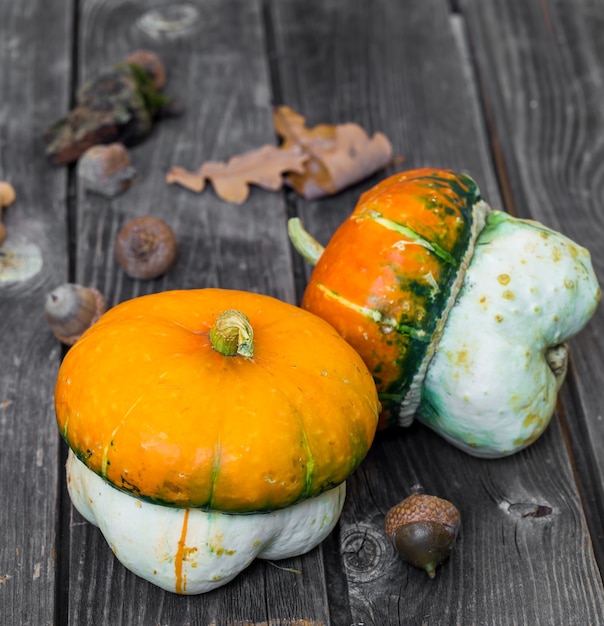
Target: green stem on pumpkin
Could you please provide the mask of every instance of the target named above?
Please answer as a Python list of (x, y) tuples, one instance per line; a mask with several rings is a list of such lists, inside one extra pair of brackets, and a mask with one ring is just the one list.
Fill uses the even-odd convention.
[(228, 310), (219, 314), (210, 330), (209, 335), (211, 343), (214, 349), (225, 356), (230, 356), (241, 355), (249, 358), (253, 357), (254, 352), (253, 335), (253, 329), (247, 316), (242, 312), (235, 310)]
[(318, 261), (324, 251), (324, 247), (315, 240), (304, 228), (299, 218), (292, 218), (288, 220), (288, 233), (293, 246), (308, 263), (314, 266)]

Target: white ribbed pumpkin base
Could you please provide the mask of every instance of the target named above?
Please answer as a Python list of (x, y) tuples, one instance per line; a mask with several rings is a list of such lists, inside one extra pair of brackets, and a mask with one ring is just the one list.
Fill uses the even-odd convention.
[(281, 559), (299, 555), (309, 551), (326, 538), (338, 521), (345, 500), (345, 482), (318, 496), (277, 511), (241, 515), (194, 509), (173, 508), (145, 502), (116, 489), (89, 469), (70, 450), (66, 468), (69, 494), (76, 509), (91, 523), (98, 526), (118, 560), (132, 572), (168, 591), (189, 595), (207, 592), (229, 582), (256, 558)]

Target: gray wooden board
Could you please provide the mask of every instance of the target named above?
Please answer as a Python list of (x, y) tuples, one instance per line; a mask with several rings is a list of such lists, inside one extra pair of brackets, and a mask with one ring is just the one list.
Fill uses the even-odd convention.
[(8, 236), (0, 255), (16, 237), (39, 246), (44, 264), (38, 274), (26, 281), (0, 286), (0, 438), (3, 448), (0, 457), (0, 622), (4, 625), (40, 625), (53, 623), (55, 616), (55, 586), (57, 575), (56, 537), (58, 514), (58, 461), (59, 443), (52, 402), (54, 382), (62, 350), (45, 321), (43, 313), (45, 294), (67, 278), (66, 202), (67, 179), (64, 171), (51, 170), (45, 160), (42, 136), (45, 123), (55, 108), (65, 108), (69, 99), (70, 2), (35, 1), (28, 3), (0, 3), (0, 179), (12, 183), (17, 195), (16, 202), (3, 213)]
[[(330, 598), (334, 623), (397, 624), (429, 624), (604, 623), (602, 587), (558, 418), (535, 445), (512, 457), (494, 461), (474, 459), (456, 450), (418, 424), (404, 432), (379, 436), (367, 460), (349, 482), (349, 493), (338, 533), (333, 535), (324, 551), (334, 559), (338, 554), (343, 570)], [(405, 155), (403, 167), (444, 166), (472, 173), (492, 206), (502, 208), (489, 140), (470, 58), (465, 25), (458, 15), (450, 16), (448, 2), (430, 0), (416, 3), (324, 1), (289, 1), (272, 2), (280, 100), (306, 115), (309, 124), (355, 121), (370, 131), (383, 131), (393, 140), (395, 154)], [(433, 581), (402, 564), (383, 537), (383, 515), (419, 481), (428, 491), (449, 498), (459, 506), (464, 523), (456, 552)], [(308, 230), (325, 244), (338, 224), (349, 214), (360, 191), (373, 182), (369, 181), (325, 202), (292, 201)], [(511, 50), (500, 47), (501, 54), (518, 54), (529, 46), (510, 38)], [(500, 36), (495, 29), (488, 34), (489, 45), (499, 50)], [(536, 518), (533, 513), (550, 508), (551, 514)], [(484, 73), (497, 71), (484, 65)]]
[[(325, 243), (361, 193), (393, 168), (327, 201), (305, 202), (288, 193), (288, 208), (280, 196), (255, 189), (242, 208), (222, 203), (210, 190), (199, 196), (165, 184), (162, 177), (173, 163), (193, 169), (206, 159), (222, 159), (274, 140), (268, 103), (281, 100), (306, 115), (310, 123), (356, 121), (371, 131), (385, 131), (405, 161), (401, 167), (448, 166), (471, 172), (491, 204), (545, 221), (595, 251), (599, 242), (598, 209), (601, 205), (602, 43), (598, 25), (604, 22), (604, 9), (594, 1), (531, 3), (458, 1), (462, 13), (452, 16), (448, 2), (279, 1), (265, 2), (202, 0), (174, 6), (164, 20), (150, 19), (152, 9), (167, 3), (157, 2), (82, 2), (78, 21), (72, 6), (65, 2), (2, 3), (0, 16), (0, 177), (16, 186), (19, 201), (5, 213), (8, 232), (36, 241), (45, 260), (42, 272), (28, 282), (0, 289), (0, 433), (4, 446), (0, 461), (0, 523), (0, 621), (4, 624), (90, 623), (115, 624), (295, 624), (604, 623), (602, 589), (572, 471), (579, 477), (597, 553), (602, 557), (602, 419), (598, 404), (601, 373), (601, 312), (573, 344), (571, 372), (562, 394), (561, 415), (535, 445), (508, 459), (488, 462), (467, 457), (421, 426), (378, 437), (366, 461), (349, 482), (347, 502), (338, 530), (310, 555), (273, 564), (256, 562), (232, 584), (204, 596), (185, 598), (160, 591), (131, 574), (113, 557), (97, 529), (85, 522), (68, 504), (51, 396), (62, 351), (41, 314), (45, 293), (68, 278), (68, 176), (66, 168), (51, 168), (44, 159), (43, 128), (68, 110), (71, 71), (78, 66), (80, 83), (139, 46), (156, 50), (169, 66), (168, 91), (184, 102), (184, 117), (160, 122), (150, 138), (130, 153), (142, 177), (125, 195), (110, 201), (77, 189), (74, 267), (77, 281), (101, 289), (110, 305), (135, 296), (164, 289), (216, 286), (264, 292), (294, 303), (310, 270), (294, 257), (285, 238), (285, 213), (300, 214), (309, 230)], [(417, 483), (459, 505), (464, 523), (455, 551), (434, 582), (400, 562), (382, 533), (383, 515)], [(112, 257), (114, 235), (130, 216), (157, 214), (174, 226), (179, 242), (179, 262), (164, 278), (147, 282), (127, 279)], [(165, 19), (192, 17), (188, 30), (168, 32)], [(72, 26), (78, 26), (78, 64), (70, 60)], [(570, 436), (575, 468), (569, 462), (561, 425)], [(593, 254), (597, 272), (602, 275), (602, 256)]]
[[(258, 3), (212, 0), (167, 6), (165, 2), (82, 2), (80, 18), (80, 81), (84, 81), (139, 47), (151, 49), (163, 59), (168, 71), (167, 92), (184, 104), (184, 116), (161, 121), (147, 140), (130, 151), (133, 164), (139, 171), (140, 181), (121, 196), (110, 201), (78, 189), (76, 281), (101, 289), (110, 305), (146, 293), (177, 288), (223, 287), (262, 292), (292, 303), (295, 299), (285, 221), (285, 207), (281, 195), (254, 189), (245, 205), (237, 206), (220, 201), (210, 188), (200, 195), (164, 183), (165, 174), (172, 164), (194, 170), (207, 160), (223, 160), (275, 140), (270, 111), (270, 84), (263, 41), (261, 11)], [(226, 587), (201, 596), (181, 597), (160, 590), (133, 575), (118, 563), (98, 531), (71, 510), (70, 531), (66, 547), (70, 553), (68, 578), (61, 583), (68, 586), (68, 606), (64, 608), (70, 624), (200, 624), (297, 623), (327, 623), (328, 618), (320, 547), (303, 557), (272, 563), (257, 562)], [(170, 224), (178, 238), (179, 256), (176, 264), (165, 276), (154, 281), (136, 281), (127, 277), (113, 259), (113, 241), (124, 221), (143, 214), (159, 216)], [(167, 23), (194, 16), (189, 28), (165, 30)]]
[[(516, 206), (519, 213), (539, 220), (559, 230), (590, 250), (596, 273), (602, 282), (604, 275), (604, 256), (601, 252), (604, 166), (604, 47), (601, 26), (604, 22), (604, 4), (590, 0), (532, 3), (502, 0), (488, 3), (463, 0), (460, 5), (467, 22), (478, 69), (493, 116), (494, 131), (501, 139), (507, 185), (517, 199)], [(564, 392), (562, 405), (596, 552), (601, 569), (604, 564), (604, 417), (601, 401), (601, 382), (604, 376), (604, 312), (601, 305), (591, 322), (571, 343), (571, 377)]]

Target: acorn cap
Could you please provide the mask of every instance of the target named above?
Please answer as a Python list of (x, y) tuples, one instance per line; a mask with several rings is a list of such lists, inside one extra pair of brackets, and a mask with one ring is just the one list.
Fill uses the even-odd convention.
[(106, 302), (104, 297), (98, 290), (73, 283), (65, 283), (55, 288), (46, 296), (45, 305), (45, 316), (56, 337), (63, 343), (67, 345), (73, 345), (87, 329), (95, 323), (106, 310)]
[(114, 248), (117, 261), (129, 277), (136, 279), (152, 279), (163, 275), (175, 262), (177, 254), (177, 240), (172, 228), (162, 219), (151, 216), (140, 216), (130, 220), (122, 227), (115, 240)]
[(388, 511), (385, 520), (385, 526), (386, 534), (391, 538), (402, 525), (420, 521), (426, 521), (438, 523), (456, 529), (460, 526), (460, 514), (457, 508), (449, 501), (436, 496), (419, 493), (414, 493)]

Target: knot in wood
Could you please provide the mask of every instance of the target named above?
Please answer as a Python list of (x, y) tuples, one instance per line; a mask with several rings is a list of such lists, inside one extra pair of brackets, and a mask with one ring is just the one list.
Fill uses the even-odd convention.
[(362, 582), (367, 582), (383, 574), (380, 564), (384, 561), (382, 557), (387, 551), (387, 543), (385, 535), (369, 525), (360, 525), (342, 534), (342, 555), (347, 577), (351, 580)]

